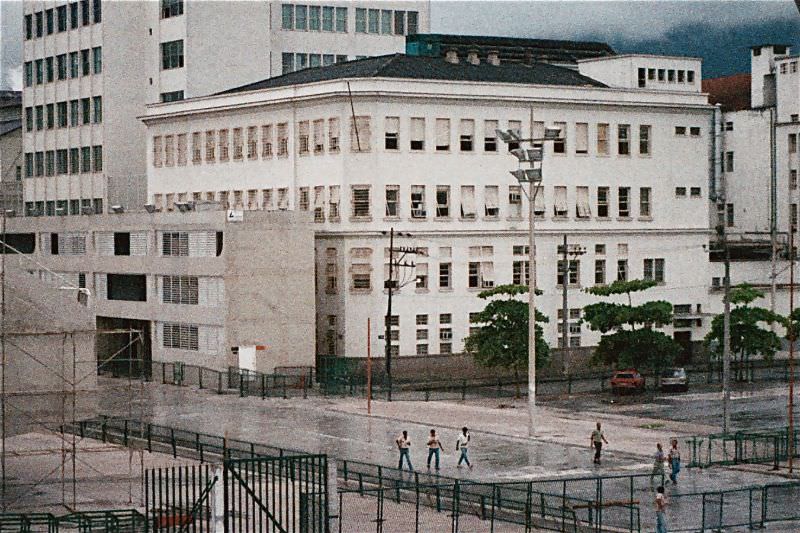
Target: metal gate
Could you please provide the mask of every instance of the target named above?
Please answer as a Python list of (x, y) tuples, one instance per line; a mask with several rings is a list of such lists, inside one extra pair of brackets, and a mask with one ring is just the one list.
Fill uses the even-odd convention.
[(145, 506), (149, 531), (176, 533), (328, 533), (327, 480), (327, 459), (325, 455), (300, 455), (292, 456), (226, 460), (220, 465), (192, 465), (148, 470), (145, 474)]

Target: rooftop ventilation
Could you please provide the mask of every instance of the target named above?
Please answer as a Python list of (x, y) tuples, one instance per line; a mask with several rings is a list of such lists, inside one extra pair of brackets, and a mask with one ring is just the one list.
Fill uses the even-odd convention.
[(468, 51), (467, 59), (468, 63), (469, 63), (473, 65), (478, 65), (480, 64), (480, 60), (478, 55), (478, 51), (474, 49), (472, 49)]
[(456, 49), (449, 49), (446, 51), (445, 60), (448, 62), (454, 64), (458, 64), (459, 62), (458, 54)]

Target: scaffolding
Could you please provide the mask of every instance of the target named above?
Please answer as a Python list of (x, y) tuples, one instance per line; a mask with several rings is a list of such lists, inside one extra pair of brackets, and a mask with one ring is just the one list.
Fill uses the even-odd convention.
[[(98, 482), (95, 493), (102, 493), (102, 487), (113, 479), (118, 487), (127, 484), (127, 504), (137, 507), (142, 503), (134, 495), (134, 489), (138, 489), (145, 470), (144, 450), (125, 449), (103, 443), (97, 443), (63, 431), (64, 427), (77, 422), (80, 416), (92, 413), (98, 396), (97, 377), (107, 365), (128, 365), (128, 380), (113, 380), (120, 386), (110, 392), (127, 395), (127, 410), (130, 418), (143, 416), (144, 376), (133, 369), (135, 350), (142, 347), (146, 332), (140, 329), (126, 328), (98, 328), (91, 307), (91, 291), (77, 286), (6, 242), (6, 214), (4, 210), (0, 232), (0, 379), (0, 513), (26, 512), (73, 513), (82, 511), (81, 486)], [(48, 272), (60, 285), (52, 288), (52, 293), (41, 291), (42, 299), (31, 297), (23, 261), (35, 264), (37, 268)], [(96, 348), (98, 336), (126, 336), (117, 346), (122, 345), (101, 362), (97, 359)], [(70, 309), (59, 309), (72, 294), (86, 309), (86, 316), (68, 317)], [(25, 468), (27, 479), (12, 477), (9, 467), (11, 461), (37, 465), (35, 469)], [(115, 475), (102, 470), (100, 454), (114, 453)], [(121, 453), (127, 454), (127, 472), (120, 472), (118, 461)], [(26, 390), (21, 376), (32, 379), (36, 386)], [(9, 269), (11, 253), (21, 268)], [(81, 320), (92, 327), (75, 327)], [(27, 327), (18, 327), (23, 320)], [(9, 276), (16, 284), (9, 284)]]

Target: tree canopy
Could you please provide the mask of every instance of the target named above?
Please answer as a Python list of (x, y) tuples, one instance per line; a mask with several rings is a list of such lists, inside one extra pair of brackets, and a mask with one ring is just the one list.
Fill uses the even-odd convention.
[(583, 307), (583, 321), (587, 323), (590, 329), (603, 334), (594, 354), (594, 361), (619, 367), (633, 367), (657, 371), (671, 364), (681, 349), (680, 345), (670, 337), (662, 332), (652, 329), (669, 325), (672, 321), (673, 312), (671, 303), (664, 301), (649, 301), (635, 306), (632, 302), (632, 294), (646, 290), (657, 285), (654, 280), (618, 280), (608, 285), (588, 288), (586, 292), (597, 296), (608, 297), (622, 295), (627, 296), (628, 303), (599, 302)]
[[(529, 317), (528, 302), (517, 298), (521, 295), (528, 293), (528, 286), (508, 284), (498, 286), (478, 293), (480, 298), (488, 301), (483, 310), (473, 317), (471, 321), (478, 329), (470, 334), (465, 341), (465, 350), (474, 356), (477, 363), (485, 367), (500, 367), (518, 372), (528, 366), (528, 325)], [(549, 362), (549, 347), (543, 337), (543, 329), (537, 324), (536, 329), (536, 367), (541, 368)], [(537, 311), (536, 316), (536, 323), (546, 323), (549, 318)]]

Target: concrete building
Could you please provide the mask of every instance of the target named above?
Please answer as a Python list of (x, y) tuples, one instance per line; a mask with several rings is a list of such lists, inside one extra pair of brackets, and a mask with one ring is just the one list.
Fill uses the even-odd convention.
[[(747, 282), (766, 290), (768, 296), (762, 304), (773, 308), (782, 315), (788, 313), (788, 235), (791, 228), (797, 226), (798, 182), (798, 139), (800, 133), (800, 78), (797, 67), (800, 59), (787, 45), (769, 44), (751, 48), (751, 72), (702, 82), (711, 102), (717, 104), (714, 161), (718, 206), (717, 214), (713, 223), (725, 227), (731, 247), (732, 267), (732, 284)], [(711, 288), (720, 290), (723, 274), (720, 254), (714, 254)]]
[(279, 2), (242, 2), (164, 0), (157, 2), (116, 2), (96, 0), (26, 0), (24, 4), (23, 97), (25, 111), (23, 145), (25, 214), (31, 216), (77, 215), (85, 212), (104, 213), (111, 204), (139, 210), (145, 202), (145, 127), (135, 118), (144, 113), (144, 104), (204, 95), (295, 69), (403, 50), (405, 34), (429, 30), (429, 4), (423, 1), (310, 2), (302, 5)]
[[(171, 210), (178, 201), (213, 199), (244, 210), (293, 210), (313, 213), (316, 231), (317, 353), (364, 357), (367, 319), (385, 316), (389, 228), (414, 236), (396, 238), (395, 245), (422, 248), (401, 272), (392, 321), (392, 350), (401, 355), (461, 352), (472, 314), (484, 306), (476, 293), (498, 284), (527, 282), (527, 199), (509, 171), (517, 166), (495, 134), (495, 128), (519, 130), (524, 137), (540, 137), (546, 125), (565, 129), (566, 140), (545, 147), (544, 182), (536, 197), (538, 285), (545, 293), (537, 302), (552, 321), (545, 327), (549, 343), (557, 346), (562, 280), (557, 271), (562, 237), (586, 250), (569, 274), (569, 343), (573, 346), (595, 345), (599, 336), (579, 324), (580, 309), (592, 299), (580, 289), (618, 279), (651, 278), (660, 283), (645, 296), (677, 303), (676, 339), (687, 345), (705, 334), (709, 273), (704, 247), (709, 241), (709, 156), (713, 108), (700, 91), (700, 60), (628, 55), (577, 63), (581, 72), (543, 63), (528, 65), (464, 61), (464, 57), (415, 57), (396, 54), (297, 72), (204, 97), (148, 106), (144, 120), (148, 133), (148, 189), (153, 209)], [(655, 69), (654, 83), (638, 87), (640, 69)], [(383, 340), (371, 339), (373, 355), (383, 353)]]
[(21, 93), (17, 91), (0, 91), (0, 209), (13, 210), (17, 213), (22, 213), (22, 166), (23, 162), (22, 153), (21, 113), (22, 107)]
[[(56, 287), (67, 286), (88, 289), (93, 321), (99, 330), (132, 329), (143, 332), (143, 342), (137, 343), (133, 358), (148, 361), (177, 361), (223, 371), (232, 365), (268, 373), (280, 366), (314, 366), (314, 307), (313, 234), (310, 214), (295, 212), (248, 212), (228, 222), (225, 212), (211, 205), (209, 210), (165, 213), (134, 213), (52, 218), (12, 218), (7, 221), (9, 242), (29, 253), (14, 257), (31, 276)], [(104, 336), (98, 340), (98, 361), (103, 362), (129, 341), (127, 336)]]

